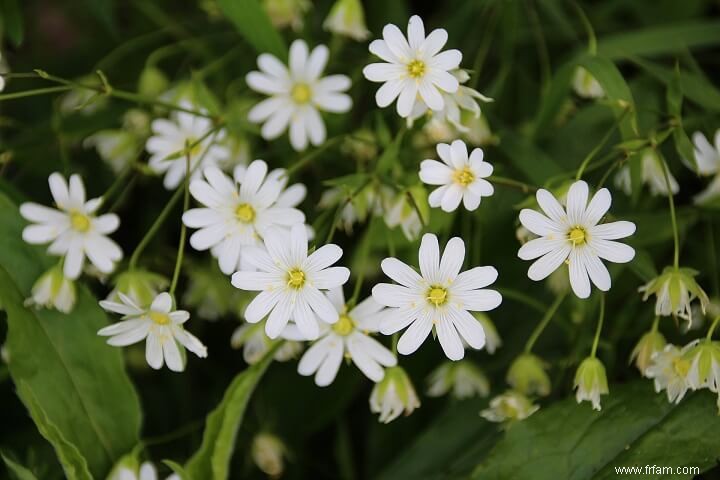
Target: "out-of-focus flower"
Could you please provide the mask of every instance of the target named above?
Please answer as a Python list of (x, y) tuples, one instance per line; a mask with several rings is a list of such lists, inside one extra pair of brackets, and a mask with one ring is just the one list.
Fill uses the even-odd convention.
[(362, 41), (366, 39), (370, 33), (367, 29), (365, 22), (365, 16), (362, 4), (360, 0), (337, 0), (331, 9), (323, 24), (323, 28), (335, 34), (346, 36), (358, 41)]
[(8, 65), (2, 54), (0, 50), (0, 92), (3, 91), (7, 83), (4, 75), (11, 73)]
[[(703, 191), (694, 197), (695, 204), (703, 204), (720, 197), (720, 128), (715, 132), (714, 143), (713, 147), (702, 132), (694, 132), (692, 137), (695, 148), (695, 158), (697, 166), (697, 171), (700, 175), (707, 176), (715, 175), (715, 177)], [(690, 160), (684, 159), (685, 163), (694, 168)]]
[[(109, 475), (107, 480), (158, 480), (158, 474), (154, 465), (150, 462), (143, 462), (138, 469), (137, 461), (133, 459), (132, 461), (123, 461), (115, 467)], [(179, 474), (172, 474), (165, 480), (181, 480)]]
[(605, 368), (601, 361), (593, 356), (585, 358), (578, 368), (575, 375), (574, 386), (576, 390), (576, 399), (578, 403), (585, 401), (590, 401), (594, 410), (601, 410), (600, 396), (609, 393)]
[(167, 77), (161, 69), (153, 65), (146, 65), (142, 71), (138, 80), (138, 92), (142, 95), (152, 98), (158, 97), (159, 96), (168, 90), (169, 82)]
[(461, 140), (456, 140), (449, 144), (441, 143), (437, 145), (437, 152), (442, 162), (432, 159), (426, 159), (421, 162), (419, 175), (421, 180), (428, 185), (441, 185), (431, 192), (428, 198), (428, 202), (431, 207), (441, 207), (444, 212), (451, 212), (456, 210), (461, 201), (467, 210), (474, 211), (479, 207), (483, 196), (487, 197), (492, 195), (494, 191), (492, 184), (484, 179), (492, 174), (493, 168), (491, 164), (483, 160), (484, 155), (482, 149), (476, 148), (468, 155), (467, 145)]
[(167, 287), (169, 283), (168, 279), (161, 275), (144, 270), (128, 270), (117, 275), (114, 282), (114, 289), (107, 295), (106, 300), (116, 302), (121, 302), (119, 294), (120, 292), (132, 300), (137, 305), (144, 307), (149, 306), (157, 295), (161, 293)]
[(483, 371), (469, 360), (463, 360), (458, 362), (448, 361), (444, 362), (429, 375), (428, 382), (427, 395), (433, 397), (439, 397), (450, 393), (454, 398), (461, 399), (469, 398), (477, 396), (484, 397), (488, 395), (490, 390), (490, 383)]
[[(665, 182), (663, 161), (652, 147), (643, 151), (641, 155), (641, 178), (643, 183), (647, 184), (652, 195), (668, 195), (668, 182)], [(630, 166), (626, 165), (618, 171), (615, 177), (615, 185), (628, 195), (632, 194)], [(670, 190), (674, 196), (679, 190), (679, 186), (672, 173), (668, 171), (668, 178), (670, 186)]]
[(109, 97), (93, 89), (103, 86), (99, 75), (92, 74), (78, 79), (77, 83), (88, 86), (93, 88), (76, 87), (71, 89), (60, 98), (59, 108), (62, 113), (68, 114), (78, 112), (84, 115), (90, 115), (105, 107), (107, 105)]
[(370, 408), (373, 413), (378, 413), (380, 422), (387, 424), (399, 417), (403, 413), (407, 416), (420, 406), (420, 402), (410, 379), (402, 367), (396, 366), (386, 369), (384, 379), (380, 382), (375, 384), (370, 397)]
[(548, 366), (544, 361), (535, 355), (530, 353), (524, 353), (517, 357), (513, 362), (508, 370), (506, 379), (508, 383), (514, 390), (529, 396), (535, 395), (544, 396), (549, 395), (551, 388), (551, 382), (546, 370)]
[(435, 29), (426, 37), (422, 19), (415, 15), (410, 18), (408, 25), (407, 39), (396, 25), (389, 24), (384, 27), (382, 40), (375, 40), (368, 45), (370, 52), (381, 58), (385, 63), (373, 63), (363, 69), (364, 76), (370, 81), (383, 83), (376, 93), (376, 103), (383, 109), (397, 99), (397, 113), (404, 118), (410, 116), (417, 102), (423, 102), (433, 111), (443, 110), (445, 103), (442, 92), (454, 93), (458, 90), (459, 82), (450, 72), (458, 68), (462, 58), (460, 50), (449, 50), (441, 52), (448, 39), (447, 31), (443, 29)]
[(473, 349), (481, 349), (485, 344), (485, 334), (481, 325), (468, 311), (489, 311), (500, 305), (502, 298), (497, 291), (485, 288), (497, 280), (497, 271), (493, 266), (477, 267), (460, 273), (465, 256), (465, 243), (460, 237), (449, 239), (441, 258), (437, 236), (433, 234), (424, 234), (419, 251), (420, 276), (412, 267), (395, 258), (385, 258), (380, 265), (384, 273), (399, 284), (380, 283), (373, 287), (372, 294), (377, 302), (391, 309), (380, 324), (381, 333), (391, 335), (409, 326), (397, 343), (397, 351), (405, 356), (415, 352), (434, 328), (446, 357), (452, 360), (461, 360), (464, 356), (463, 340)]
[(689, 362), (689, 369), (686, 377), (689, 387), (695, 390), (705, 388), (719, 394), (720, 382), (720, 342), (703, 339), (692, 342), (683, 349), (684, 353), (683, 358)]
[(110, 273), (122, 256), (121, 248), (107, 236), (119, 227), (119, 217), (111, 213), (95, 216), (102, 203), (102, 198), (96, 198), (86, 201), (86, 193), (81, 177), (76, 174), (70, 176), (69, 184), (61, 174), (55, 172), (49, 176), (49, 185), (57, 209), (50, 208), (31, 202), (23, 203), (20, 207), (20, 213), (27, 220), (35, 223), (26, 227), (23, 231), (23, 239), (30, 244), (49, 244), (48, 251), (51, 255), (64, 256), (63, 265), (64, 275), (73, 280), (78, 278), (82, 270), (86, 255), (95, 267), (103, 273)]
[(686, 393), (689, 387), (688, 380), (688, 374), (691, 364), (686, 355), (689, 349), (694, 347), (693, 342), (681, 350), (674, 345), (669, 344), (652, 355), (651, 362), (644, 372), (647, 377), (653, 379), (656, 392), (666, 391), (668, 401), (672, 403), (679, 403)]
[(289, 27), (296, 31), (300, 30), (303, 26), (303, 16), (310, 8), (313, 4), (308, 0), (263, 0), (263, 5), (273, 25), (278, 28)]
[(644, 302), (652, 295), (656, 295), (655, 315), (662, 316), (676, 316), (692, 322), (692, 303), (697, 299), (704, 314), (709, 300), (707, 295), (694, 279), (698, 272), (689, 268), (678, 268), (670, 266), (664, 269), (662, 274), (641, 287), (639, 291), (644, 293), (643, 298)]
[(394, 228), (400, 226), (405, 237), (410, 241), (414, 241), (419, 235), (423, 227), (423, 223), (418, 212), (418, 205), (409, 199), (410, 192), (401, 192), (396, 195), (388, 202), (389, 194), (384, 193), (386, 202), (388, 203), (385, 209), (385, 222), (389, 228)]
[(349, 77), (339, 74), (321, 77), (328, 61), (329, 49), (324, 45), (319, 45), (310, 52), (306, 43), (302, 40), (295, 40), (290, 47), (289, 56), (289, 68), (273, 55), (265, 53), (260, 55), (257, 60), (260, 71), (250, 72), (246, 77), (247, 84), (254, 90), (270, 97), (257, 104), (248, 114), (248, 119), (254, 123), (262, 123), (261, 136), (268, 140), (275, 139), (289, 129), (290, 144), (297, 151), (305, 150), (309, 143), (318, 147), (325, 141), (327, 133), (320, 111), (343, 113), (349, 111), (352, 105), (352, 98), (344, 92), (350, 88), (351, 82)]
[(573, 77), (572, 84), (573, 89), (577, 95), (584, 98), (595, 99), (605, 96), (605, 91), (599, 83), (584, 67), (578, 66), (575, 70)]
[(490, 354), (492, 354), (503, 344), (495, 326), (487, 314), (480, 312), (473, 312), (473, 315), (481, 325), (485, 333), (486, 342), (484, 349)]
[(142, 308), (135, 304), (131, 299), (120, 293), (121, 303), (104, 300), (100, 302), (100, 306), (107, 311), (123, 315), (123, 321), (103, 328), (98, 331), (98, 335), (111, 337), (106, 341), (109, 345), (123, 347), (146, 339), (146, 360), (149, 366), (157, 370), (166, 364), (171, 371), (182, 372), (185, 368), (185, 361), (177, 343), (179, 343), (202, 359), (207, 356), (206, 347), (194, 336), (184, 329), (183, 324), (191, 317), (187, 311), (181, 310), (173, 311), (172, 297), (164, 291), (155, 298), (149, 308)]
[[(260, 361), (270, 349), (274, 342), (264, 332), (264, 323), (256, 324), (244, 324), (236, 328), (231, 337), (231, 346), (235, 349), (243, 348), (243, 358), (247, 364), (254, 364)], [(296, 357), (302, 351), (303, 347), (302, 342), (290, 340), (285, 340), (275, 353), (273, 357), (276, 361), (284, 362)]]
[(658, 352), (662, 352), (666, 344), (665, 337), (658, 330), (654, 329), (645, 333), (640, 339), (633, 350), (629, 360), (634, 363), (643, 376), (649, 376), (647, 371), (652, 363), (654, 354)]
[(74, 307), (76, 300), (76, 290), (74, 282), (70, 279), (64, 276), (61, 265), (57, 265), (52, 267), (40, 276), (33, 286), (31, 292), (31, 297), (25, 303), (46, 308), (54, 308), (63, 313), (69, 313)]
[(544, 279), (565, 262), (568, 262), (570, 283), (573, 291), (579, 298), (588, 298), (592, 289), (590, 281), (603, 291), (608, 291), (611, 286), (611, 277), (600, 258), (617, 263), (627, 263), (634, 258), (635, 252), (632, 247), (615, 241), (633, 234), (635, 230), (634, 222), (620, 221), (603, 224), (597, 224), (608, 210), (611, 204), (611, 193), (605, 188), (600, 189), (588, 203), (588, 184), (583, 181), (576, 181), (570, 187), (567, 194), (567, 208), (563, 208), (553, 194), (543, 189), (538, 190), (536, 198), (545, 215), (531, 209), (523, 209), (520, 213), (520, 221), (526, 228), (540, 237), (526, 243), (520, 248), (518, 255), (521, 259), (530, 260), (541, 257), (530, 266), (528, 273), (529, 278), (536, 281)]
[(204, 263), (200, 264), (191, 263), (186, 266), (188, 283), (182, 298), (182, 303), (196, 310), (196, 317), (205, 320), (214, 321), (226, 315), (240, 316), (249, 301), (248, 295), (234, 288), (228, 281), (227, 277), (216, 265)]
[(510, 422), (522, 420), (527, 418), (538, 410), (539, 406), (535, 404), (527, 397), (521, 393), (513, 390), (509, 390), (504, 393), (495, 397), (491, 400), (488, 408), (480, 412), (480, 415), (487, 420), (493, 422)]
[(251, 455), (254, 462), (261, 471), (272, 478), (279, 478), (284, 471), (284, 458), (287, 454), (286, 448), (280, 438), (275, 435), (265, 432), (256, 434), (253, 439), (251, 447)]
[(119, 173), (126, 167), (136, 161), (150, 133), (149, 126), (150, 119), (147, 113), (141, 110), (133, 109), (128, 111), (123, 115), (123, 128), (101, 130), (86, 138), (83, 142), (84, 148), (96, 148), (99, 155), (112, 169), (115, 173)]

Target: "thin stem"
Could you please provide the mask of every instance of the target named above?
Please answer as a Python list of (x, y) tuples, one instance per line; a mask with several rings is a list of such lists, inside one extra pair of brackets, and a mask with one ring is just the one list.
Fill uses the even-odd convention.
[(596, 55), (597, 51), (597, 41), (595, 33), (591, 23), (585, 13), (580, 6), (579, 3), (574, 1), (573, 4), (579, 16), (588, 37), (588, 50), (591, 55)]
[(392, 352), (394, 356), (397, 356), (397, 346), (399, 338), (399, 333), (397, 332), (392, 335)]
[(540, 322), (533, 331), (525, 346), (525, 353), (529, 353), (537, 340), (550, 321), (565, 298), (568, 292), (566, 292), (559, 295), (547, 311)]
[(706, 337), (706, 341), (710, 341), (719, 321), (720, 321), (720, 315), (718, 315), (713, 321), (713, 322), (708, 332)]
[(627, 110), (625, 110), (621, 116), (615, 121), (611, 127), (606, 133), (598, 144), (590, 151), (581, 164), (576, 174), (575, 179), (577, 181), (581, 179), (583, 173), (587, 167), (589, 163), (606, 144), (609, 140), (616, 129), (625, 117)]
[(504, 177), (491, 175), (493, 176), (486, 177), (485, 179), (493, 183), (500, 185), (518, 189), (525, 193), (536, 192), (539, 188), (532, 185), (512, 179)]
[(140, 242), (131, 256), (129, 263), (129, 270), (132, 270), (136, 267), (137, 261), (147, 245), (157, 232), (167, 217), (181, 197), (183, 193), (183, 189), (177, 189), (171, 198)]
[(372, 237), (371, 235), (375, 218), (371, 217), (368, 223), (368, 226), (366, 231), (364, 237), (360, 259), (361, 259), (360, 268), (355, 282), (353, 294), (349, 304), (353, 306), (356, 305), (362, 286), (366, 269), (365, 267), (369, 253)]
[(0, 101), (9, 100), (28, 97), (62, 92), (67, 91), (72, 89), (68, 86), (57, 86), (55, 87), (49, 87), (12, 93), (4, 94), (0, 94)]
[(667, 188), (667, 193), (669, 204), (672, 226), (673, 231), (674, 249), (673, 264), (676, 270), (679, 266), (679, 235), (674, 202), (674, 198), (670, 184), (668, 168), (667, 164), (663, 156), (658, 153), (661, 160), (663, 174)]
[(289, 167), (286, 172), (289, 177), (292, 174), (305, 167), (309, 163), (316, 157), (339, 142), (345, 136), (338, 136), (328, 140), (320, 147), (306, 155)]
[(550, 81), (552, 74), (551, 64), (546, 39), (536, 10), (534, 1), (531, 0), (527, 2), (527, 10), (530, 20), (532, 31), (535, 38), (536, 47), (539, 60), (542, 78), (542, 86), (546, 88)]
[(135, 161), (133, 161), (127, 165), (126, 165), (111, 185), (102, 196), (102, 200), (103, 204), (104, 204), (115, 195), (117, 191), (123, 187), (128, 184), (128, 176), (135, 171)]
[[(169, 292), (170, 296), (174, 299), (174, 294), (177, 284), (184, 254), (186, 240), (187, 228), (184, 222), (181, 221), (181, 230), (177, 256)], [(188, 151), (186, 155), (186, 174), (184, 179), (183, 212), (187, 211), (189, 204), (189, 189), (191, 157), (190, 149), (186, 147)]]
[(658, 331), (659, 322), (660, 318), (659, 316), (656, 316), (653, 321), (652, 327), (651, 328), (651, 332), (654, 333)]
[(604, 319), (605, 307), (605, 294), (603, 293), (600, 298), (600, 312), (597, 326), (593, 343), (591, 353), (592, 358), (596, 357), (596, 353), (599, 340), (602, 329)]

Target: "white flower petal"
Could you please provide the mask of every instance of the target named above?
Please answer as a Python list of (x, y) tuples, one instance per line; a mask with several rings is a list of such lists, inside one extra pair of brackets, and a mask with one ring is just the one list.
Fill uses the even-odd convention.
[(596, 238), (607, 240), (614, 240), (624, 238), (634, 234), (636, 227), (634, 223), (627, 221), (617, 221), (594, 226), (589, 229), (590, 236)]
[(460, 337), (448, 315), (442, 314), (436, 324), (436, 330), (439, 341), (446, 356), (451, 360), (457, 361), (464, 357), (464, 348)]
[(427, 337), (432, 329), (433, 324), (430, 312), (426, 313), (424, 312), (412, 323), (399, 339), (397, 346), (398, 353), (405, 355), (411, 354), (417, 350)]
[(157, 370), (162, 368), (164, 361), (162, 345), (159, 336), (151, 332), (147, 337), (146, 342), (146, 361), (150, 367)]
[(588, 197), (588, 184), (581, 180), (573, 183), (568, 190), (567, 195), (567, 210), (568, 220), (572, 226), (583, 225), (584, 215), (586, 208)]
[(433, 284), (443, 282), (439, 275), (439, 269), (440, 257), (438, 240), (436, 235), (429, 233), (423, 235), (419, 251), (419, 263), (422, 276), (425, 280)]
[(530, 267), (528, 271), (528, 277), (532, 280), (537, 281), (542, 280), (548, 276), (560, 266), (568, 257), (572, 249), (569, 243), (564, 243), (561, 247), (550, 252), (536, 260)]
[(422, 281), (422, 277), (412, 268), (400, 260), (391, 257), (384, 259), (381, 263), (381, 268), (384, 273), (393, 280), (407, 287), (414, 288), (418, 286)]
[(626, 263), (632, 260), (635, 256), (635, 252), (633, 248), (627, 245), (618, 242), (595, 238), (590, 240), (588, 244), (595, 254), (601, 258), (616, 263)]

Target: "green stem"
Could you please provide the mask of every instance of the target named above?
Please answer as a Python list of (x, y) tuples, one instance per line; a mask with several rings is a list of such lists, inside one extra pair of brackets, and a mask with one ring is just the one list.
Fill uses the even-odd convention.
[(533, 331), (525, 346), (525, 353), (529, 353), (539, 337), (551, 320), (567, 294), (566, 292), (559, 295), (547, 311), (540, 322)]
[[(174, 294), (178, 281), (184, 255), (187, 230), (185, 223), (181, 221), (181, 230), (177, 256), (169, 292), (170, 296), (174, 299)], [(184, 179), (183, 198), (183, 215), (189, 206), (189, 185), (191, 173), (190, 164), (191, 166), (191, 155), (189, 149), (186, 158), (186, 174)]]
[(708, 332), (706, 337), (706, 341), (710, 341), (719, 321), (720, 321), (720, 315), (718, 315), (713, 321), (713, 322)]
[(397, 356), (397, 346), (399, 339), (399, 333), (397, 332), (392, 335), (392, 352), (394, 356)]
[(575, 179), (577, 181), (581, 179), (583, 173), (587, 167), (589, 163), (606, 144), (609, 140), (624, 118), (627, 111), (626, 109), (621, 116), (614, 122), (611, 127), (606, 133), (598, 144), (590, 151), (581, 164), (576, 174)]
[(137, 261), (144, 250), (164, 222), (167, 217), (181, 197), (183, 193), (183, 189), (177, 189), (171, 198), (140, 242), (131, 256), (129, 263), (129, 270), (135, 269)]
[(102, 196), (102, 200), (103, 204), (104, 204), (115, 195), (117, 191), (123, 187), (128, 184), (128, 176), (135, 171), (135, 161), (133, 161), (127, 165), (126, 165), (111, 185)]
[(492, 175), (484, 179), (496, 184), (509, 187), (518, 189), (522, 191), (523, 193), (536, 192), (539, 188), (529, 184), (512, 179), (504, 177)]
[(675, 269), (679, 268), (679, 233), (677, 223), (674, 201), (674, 197), (671, 190), (668, 168), (667, 164), (663, 156), (658, 151), (658, 155), (661, 160), (663, 174), (667, 188), (667, 193), (669, 204), (673, 232), (674, 248), (673, 266), (674, 264)]
[(72, 87), (66, 86), (57, 86), (55, 87), (49, 87), (12, 93), (4, 94), (0, 94), (0, 101), (9, 100), (28, 97), (62, 92), (67, 91), (72, 89)]
[(370, 249), (370, 246), (372, 238), (371, 233), (375, 222), (375, 218), (371, 217), (368, 223), (368, 226), (366, 231), (364, 237), (360, 259), (361, 259), (360, 266), (355, 283), (353, 294), (351, 299), (348, 305), (355, 306), (360, 294), (366, 270), (366, 265)]
[(603, 292), (600, 299), (600, 312), (597, 326), (593, 343), (591, 353), (592, 358), (596, 357), (596, 353), (599, 340), (603, 325), (605, 309), (605, 295)]
[(588, 37), (588, 50), (591, 55), (596, 55), (597, 51), (597, 41), (595, 33), (591, 23), (583, 10), (580, 6), (579, 3), (574, 1), (573, 4), (578, 14)]
[(341, 140), (344, 136), (340, 135), (328, 140), (321, 146), (312, 152), (309, 153), (296, 162), (294, 164), (287, 168), (287, 175), (289, 176), (294, 173), (303, 168), (309, 163), (316, 157), (333, 146)]
[(658, 331), (659, 322), (660, 318), (659, 316), (656, 316), (653, 321), (652, 327), (651, 328), (651, 332), (654, 333)]

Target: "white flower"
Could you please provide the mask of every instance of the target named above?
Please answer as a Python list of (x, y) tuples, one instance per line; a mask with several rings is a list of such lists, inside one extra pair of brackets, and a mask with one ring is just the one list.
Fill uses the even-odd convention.
[(300, 30), (303, 26), (303, 16), (313, 4), (308, 0), (263, 0), (263, 5), (274, 27), (282, 28), (289, 26), (296, 31)]
[(289, 232), (285, 229), (271, 227), (265, 232), (264, 239), (266, 250), (258, 247), (248, 247), (247, 261), (260, 271), (240, 271), (233, 274), (232, 285), (242, 290), (261, 291), (245, 309), (245, 319), (250, 323), (257, 323), (267, 315), (266, 332), (271, 339), (277, 338), (287, 324), (290, 318), (294, 320), (303, 336), (307, 339), (317, 338), (319, 334), (318, 318), (329, 324), (337, 322), (339, 317), (337, 310), (321, 291), (335, 288), (347, 282), (350, 271), (344, 267), (329, 267), (342, 257), (342, 249), (334, 244), (323, 245), (308, 256), (307, 239), (307, 232), (303, 224), (294, 224)]
[(573, 74), (572, 86), (577, 95), (584, 98), (594, 99), (602, 97), (605, 95), (605, 91), (599, 83), (584, 67), (578, 66)]
[(518, 421), (529, 417), (539, 409), (538, 405), (532, 403), (530, 399), (521, 393), (509, 389), (508, 391), (493, 398), (490, 402), (489, 408), (483, 410), (479, 414), (487, 420), (493, 422)]
[(423, 224), (416, 207), (409, 201), (407, 192), (402, 192), (397, 194), (395, 198), (389, 202), (384, 219), (389, 228), (394, 228), (399, 225), (406, 238), (410, 241), (416, 240), (422, 230)]
[(137, 305), (144, 307), (149, 306), (157, 295), (167, 288), (169, 283), (168, 279), (158, 274), (144, 270), (133, 269), (121, 273), (115, 276), (113, 289), (105, 299), (109, 301), (120, 302), (119, 293), (122, 293), (133, 301)]
[(64, 276), (60, 264), (52, 267), (40, 276), (33, 286), (31, 291), (32, 297), (26, 301), (26, 304), (39, 306), (47, 308), (54, 308), (63, 313), (69, 313), (74, 307), (76, 300), (76, 290), (74, 282), (70, 279)]
[[(720, 128), (715, 132), (714, 143), (713, 147), (703, 133), (699, 132), (695, 132), (692, 137), (695, 148), (695, 158), (697, 166), (697, 171), (700, 175), (707, 176), (716, 175), (705, 190), (694, 197), (695, 204), (702, 204), (710, 200), (720, 197)], [(685, 163), (692, 166), (692, 163), (685, 158)]]
[(95, 214), (102, 204), (102, 198), (95, 198), (87, 201), (84, 185), (79, 175), (75, 174), (70, 177), (69, 186), (62, 174), (54, 173), (49, 176), (49, 185), (57, 209), (50, 208), (34, 203), (25, 203), (20, 206), (20, 213), (26, 220), (37, 223), (27, 226), (23, 231), (23, 239), (30, 244), (43, 244), (51, 242), (48, 248), (50, 254), (64, 257), (63, 272), (69, 279), (77, 279), (81, 273), (86, 256), (101, 273), (112, 273), (116, 263), (122, 258), (122, 250), (107, 235), (115, 231), (119, 225), (119, 217), (114, 214), (104, 214), (96, 217)]
[(590, 356), (585, 358), (578, 368), (576, 372), (574, 383), (574, 388), (576, 388), (576, 397), (577, 403), (584, 401), (590, 401), (594, 410), (600, 411), (601, 407), (600, 396), (609, 393), (605, 368), (601, 361), (595, 357)]
[(370, 34), (365, 25), (365, 17), (363, 7), (360, 0), (337, 0), (331, 9), (323, 24), (324, 29), (336, 34), (344, 35), (359, 41), (365, 40)]
[(187, 210), (183, 215), (183, 221), (188, 227), (200, 229), (190, 237), (190, 244), (197, 250), (201, 251), (213, 248), (217, 255), (221, 271), (229, 275), (239, 268), (242, 253), (247, 246), (260, 246), (265, 231), (272, 226), (290, 227), (295, 224), (302, 224), (305, 220), (304, 214), (296, 209), (277, 205), (287, 183), (287, 176), (284, 169), (277, 169), (268, 173), (268, 165), (262, 160), (255, 160), (248, 167), (240, 166), (235, 168), (233, 180), (215, 167), (209, 167), (204, 170), (205, 180), (193, 180), (190, 186), (190, 192), (196, 200), (206, 207)]
[(428, 384), (427, 395), (431, 397), (439, 397), (451, 392), (452, 398), (463, 399), (470, 398), (475, 396), (484, 397), (488, 395), (490, 390), (490, 385), (488, 380), (484, 373), (474, 364), (467, 360), (456, 362), (444, 362), (435, 370), (430, 375), (428, 379)]
[(398, 366), (387, 368), (384, 378), (374, 386), (369, 400), (371, 412), (375, 413), (379, 413), (379, 421), (386, 424), (394, 420), (402, 414), (408, 415), (421, 405), (411, 381), (403, 369)]
[(568, 262), (570, 283), (573, 291), (580, 299), (589, 297), (591, 290), (590, 279), (601, 291), (609, 291), (611, 284), (611, 278), (600, 258), (617, 263), (627, 263), (633, 259), (635, 253), (632, 247), (613, 241), (633, 234), (636, 226), (630, 221), (618, 221), (605, 224), (598, 224), (611, 205), (611, 194), (606, 188), (600, 189), (588, 203), (588, 185), (583, 181), (577, 181), (570, 186), (567, 195), (567, 209), (563, 208), (550, 191), (539, 189), (536, 196), (539, 205), (546, 215), (530, 209), (523, 209), (520, 213), (520, 221), (528, 230), (541, 237), (525, 243), (520, 249), (517, 255), (524, 260), (531, 260), (541, 257), (530, 266), (528, 273), (529, 278), (535, 281), (544, 279), (565, 262)]
[[(642, 182), (648, 185), (652, 195), (668, 195), (667, 183), (664, 176), (664, 171), (663, 161), (654, 149), (649, 148), (643, 151), (641, 158), (641, 178)], [(632, 192), (630, 166), (626, 165), (615, 175), (615, 185), (622, 190), (629, 196)], [(674, 196), (679, 190), (679, 186), (672, 174), (668, 170), (668, 178), (670, 185), (670, 190)]]
[[(163, 185), (170, 191), (178, 186), (186, 175), (187, 155), (190, 154), (190, 162), (191, 178), (197, 178), (201, 173), (202, 168), (222, 163), (229, 155), (228, 149), (218, 143), (225, 139), (225, 130), (221, 129), (214, 133), (209, 134), (213, 128), (213, 122), (208, 118), (181, 111), (173, 111), (168, 119), (155, 119), (151, 125), (152, 135), (146, 143), (146, 149), (150, 154), (149, 165), (151, 169), (158, 173), (165, 173)], [(183, 101), (179, 103), (183, 108), (190, 109), (195, 108), (191, 103)]]
[(120, 172), (137, 159), (149, 134), (149, 115), (142, 110), (131, 109), (126, 112), (123, 118), (123, 128), (101, 130), (86, 138), (82, 143), (85, 148), (95, 148), (100, 156), (112, 169), (116, 174)]
[(1, 93), (4, 89), (6, 84), (6, 80), (3, 75), (9, 73), (9, 67), (2, 54), (2, 52), (0, 52), (0, 91)]
[[(113, 470), (107, 480), (157, 480), (158, 476), (157, 471), (153, 464), (149, 462), (143, 462), (138, 471), (136, 462), (134, 466), (128, 465), (123, 465)], [(176, 474), (172, 474), (165, 480), (180, 480), (180, 476)]]
[(260, 470), (271, 478), (279, 478), (282, 474), (284, 470), (284, 456), (286, 456), (286, 448), (282, 441), (276, 436), (269, 433), (262, 432), (256, 435), (253, 439), (251, 447), (251, 457)]
[[(243, 358), (247, 364), (254, 364), (260, 361), (273, 345), (273, 341), (267, 337), (264, 332), (264, 326), (261, 322), (257, 324), (244, 324), (236, 328), (232, 335), (230, 342), (232, 347), (236, 349), (243, 348)], [(302, 351), (303, 347), (302, 343), (298, 341), (286, 340), (277, 350), (273, 356), (274, 360), (281, 362), (287, 361), (295, 357)]]
[(694, 390), (706, 388), (716, 393), (720, 393), (720, 342), (707, 340), (696, 340), (687, 345), (683, 350), (688, 352), (683, 356), (690, 364), (686, 377), (687, 382), (690, 388)]
[(320, 145), (326, 140), (326, 128), (319, 111), (341, 113), (349, 111), (352, 105), (352, 99), (343, 92), (349, 89), (351, 84), (350, 78), (345, 75), (332, 75), (320, 78), (328, 61), (329, 49), (321, 44), (308, 53), (308, 45), (302, 40), (295, 40), (290, 47), (289, 56), (289, 69), (273, 55), (265, 53), (260, 55), (257, 60), (260, 71), (250, 72), (246, 77), (246, 82), (253, 90), (271, 96), (256, 105), (248, 114), (248, 119), (254, 123), (263, 123), (261, 134), (264, 139), (271, 140), (277, 138), (289, 128), (290, 143), (295, 150), (302, 151), (308, 146), (308, 142), (316, 146)]
[(650, 365), (645, 369), (644, 374), (649, 378), (654, 379), (654, 386), (657, 393), (666, 390), (668, 401), (672, 403), (679, 403), (686, 393), (689, 387), (687, 376), (691, 363), (685, 356), (688, 350), (693, 347), (697, 343), (693, 342), (681, 350), (674, 345), (670, 344), (666, 345), (662, 350), (656, 352), (652, 355)]
[(657, 352), (662, 352), (667, 343), (664, 336), (655, 327), (642, 336), (631, 353), (630, 361), (634, 363), (642, 375), (649, 377), (647, 372), (648, 368), (653, 362), (653, 357)]
[(435, 29), (426, 37), (422, 19), (416, 14), (409, 19), (407, 41), (398, 27), (392, 24), (386, 25), (383, 30), (383, 40), (375, 40), (369, 44), (369, 51), (388, 63), (374, 63), (366, 66), (363, 70), (364, 75), (369, 81), (385, 83), (376, 91), (376, 101), (379, 107), (387, 107), (397, 98), (397, 112), (402, 117), (409, 117), (418, 101), (423, 102), (432, 110), (442, 110), (445, 106), (445, 101), (441, 92), (455, 93), (458, 89), (459, 81), (449, 72), (459, 67), (462, 57), (461, 51), (455, 50), (440, 52), (449, 37), (445, 29)]
[(420, 275), (411, 267), (395, 258), (385, 258), (380, 265), (384, 273), (401, 285), (381, 283), (375, 286), (372, 291), (373, 298), (380, 303), (393, 309), (384, 318), (381, 324), (381, 333), (389, 335), (409, 326), (398, 342), (397, 351), (407, 356), (417, 350), (434, 327), (444, 352), (452, 361), (464, 358), (463, 339), (473, 349), (481, 349), (485, 344), (485, 334), (481, 325), (468, 311), (489, 311), (500, 305), (503, 297), (496, 291), (485, 288), (496, 280), (498, 271), (492, 266), (479, 267), (460, 273), (465, 255), (465, 245), (462, 239), (455, 237), (448, 242), (441, 259), (437, 237), (433, 234), (424, 234), (419, 251)]
[[(348, 358), (373, 382), (380, 382), (384, 376), (383, 367), (395, 366), (397, 362), (391, 351), (368, 334), (378, 332), (384, 308), (370, 297), (348, 311), (341, 286), (328, 291), (327, 296), (339, 315), (339, 320), (331, 326), (322, 323), (320, 330), (320, 336), (302, 357), (298, 365), (298, 372), (305, 377), (315, 374), (315, 383), (322, 387), (330, 384), (334, 381), (344, 356)], [(294, 325), (289, 325), (283, 333), (286, 338), (298, 339), (302, 337)]]
[(644, 292), (643, 301), (647, 300), (652, 294), (656, 295), (655, 316), (676, 316), (686, 320), (691, 324), (693, 317), (693, 305), (696, 300), (704, 315), (710, 299), (694, 278), (699, 272), (693, 269), (670, 266), (664, 269), (661, 275), (653, 279), (639, 289), (640, 292)]
[(145, 309), (137, 306), (130, 298), (119, 292), (121, 303), (104, 300), (100, 302), (100, 306), (107, 311), (123, 315), (123, 321), (103, 328), (98, 331), (98, 335), (111, 337), (106, 341), (111, 346), (127, 346), (146, 339), (146, 362), (154, 369), (160, 369), (165, 363), (171, 371), (182, 372), (185, 367), (182, 354), (178, 346), (178, 342), (186, 348), (201, 358), (206, 358), (207, 352), (206, 347), (194, 336), (185, 330), (183, 325), (190, 317), (189, 312), (182, 310), (172, 311), (172, 298), (167, 292), (163, 292), (155, 298), (149, 308)]
[(483, 150), (477, 147), (468, 155), (467, 145), (461, 140), (454, 140), (451, 145), (441, 143), (437, 145), (437, 152), (442, 162), (431, 159), (421, 161), (419, 176), (424, 183), (431, 185), (441, 185), (429, 195), (428, 200), (430, 207), (441, 207), (444, 212), (451, 212), (457, 209), (461, 201), (467, 210), (472, 211), (477, 209), (481, 202), (481, 197), (493, 195), (494, 189), (492, 184), (483, 178), (492, 175), (493, 167), (487, 162), (483, 161)]
[(476, 312), (473, 315), (481, 325), (485, 334), (486, 341), (484, 349), (490, 354), (492, 354), (503, 344), (495, 326), (487, 314)]

